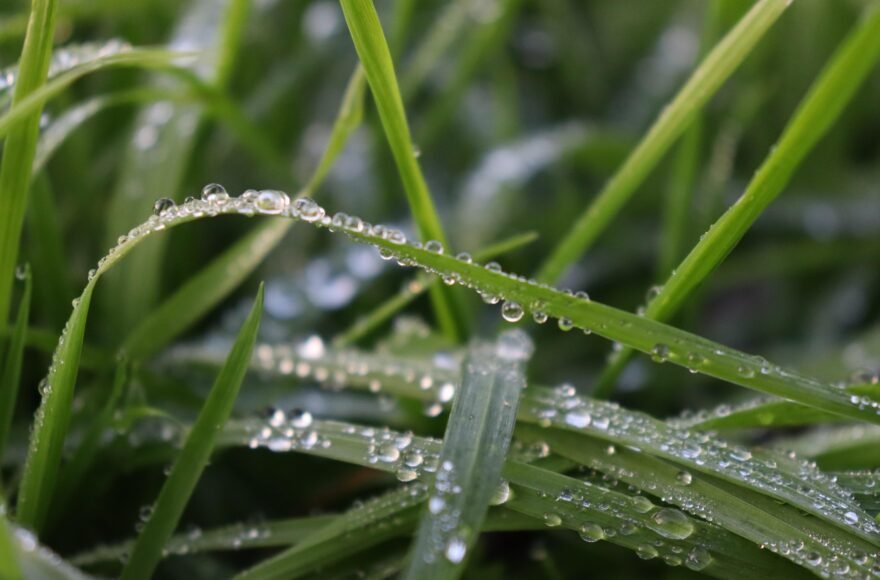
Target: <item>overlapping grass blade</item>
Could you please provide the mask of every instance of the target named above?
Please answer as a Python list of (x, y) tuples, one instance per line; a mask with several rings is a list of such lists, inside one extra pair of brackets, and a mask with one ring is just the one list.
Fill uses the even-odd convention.
[(179, 519), (214, 449), (216, 436), (228, 419), (247, 370), (262, 315), (263, 289), (261, 285), (251, 312), (242, 327), (223, 368), (220, 372), (176, 460), (155, 504), (154, 508), (137, 540), (121, 577), (125, 580), (141, 578), (150, 578), (161, 557), (162, 550), (178, 524)]
[(529, 338), (522, 331), (514, 330), (501, 335), (495, 345), (479, 344), (472, 346), (464, 363), (463, 377), (448, 422), (428, 510), (422, 514), (404, 577), (409, 579), (456, 578), (460, 576), (468, 553), (476, 542), (492, 496), (501, 483), (501, 473), (513, 430), (520, 391), (525, 387), (524, 367), (534, 348)]
[[(27, 203), (31, 166), (36, 149), (41, 106), (26, 115), (19, 126), (14, 127), (4, 143), (2, 160), (0, 160), (0, 249), (0, 307), (0, 326), (5, 326), (10, 306), (13, 277), (18, 258), (18, 251)], [(57, 0), (35, 0), (32, 4), (28, 26), (19, 66), (18, 80), (13, 92), (13, 108), (26, 100), (45, 83), (51, 57), (55, 20), (58, 4)]]
[[(718, 577), (735, 577), (744, 565), (766, 573), (778, 569), (797, 576), (798, 569), (736, 536), (701, 520), (667, 510), (655, 521), (654, 514), (644, 508), (645, 502), (634, 501), (631, 496), (570, 477), (508, 459), (503, 470), (510, 487), (503, 485), (492, 500), (504, 509), (528, 515), (552, 527), (561, 526), (577, 531), (590, 541), (606, 540), (652, 557), (662, 556), (672, 564), (683, 563)], [(253, 420), (234, 422), (224, 432), (224, 443), (268, 448), (277, 452), (295, 451), (339, 460), (395, 473), (399, 479), (433, 478), (440, 468), (441, 442), (397, 432), (328, 421), (312, 421), (306, 426), (291, 430), (283, 423), (270, 418), (269, 422)], [(315, 566), (310, 542), (306, 542), (257, 566), (261, 573), (252, 578), (272, 578), (302, 572), (305, 564)], [(391, 501), (390, 513), (383, 510), (379, 515), (388, 525), (395, 526), (393, 515), (412, 508), (410, 502)], [(335, 528), (317, 534), (316, 542), (328, 542), (345, 531), (342, 519)], [(430, 491), (420, 482), (408, 492), (419, 501), (427, 500)], [(327, 546), (320, 557), (326, 559), (335, 558)], [(295, 419), (302, 424), (302, 415)]]
[[(446, 238), (417, 159), (417, 148), (412, 140), (389, 48), (387, 43), (373, 3), (360, 0), (342, 0), (341, 4), (346, 21), (377, 107), (385, 133), (399, 172), (415, 223), (423, 240), (437, 240), (446, 246)], [(440, 325), (450, 337), (462, 338), (465, 326), (463, 315), (456, 311), (451, 292), (439, 286), (431, 290), (431, 299)]]
[(789, 0), (760, 0), (712, 50), (701, 63), (634, 150), (580, 217), (539, 270), (538, 279), (545, 282), (556, 282), (571, 264), (578, 260), (610, 222), (693, 119), (702, 107), (741, 63), (790, 4)]
[[(801, 162), (832, 126), (880, 58), (880, 8), (872, 4), (865, 17), (845, 39), (803, 100), (778, 141), (739, 200), (709, 229), (665, 283), (659, 293), (647, 304), (645, 316), (663, 321), (675, 312), (694, 288), (700, 284), (732, 250), (765, 209), (782, 191)], [(612, 363), (600, 379), (597, 394), (606, 395), (631, 355), (631, 350), (623, 350), (614, 354)]]
[[(17, 580), (18, 578), (30, 580), (89, 580), (92, 576), (87, 576), (63, 560), (56, 554), (37, 542), (36, 537), (29, 531), (22, 527), (8, 525), (0, 514), (0, 533), (4, 532), (3, 527), (8, 528), (9, 536), (12, 541), (6, 548), (0, 546), (0, 576), (5, 580)], [(14, 550), (14, 559), (7, 559), (3, 551), (10, 547)], [(12, 570), (11, 566), (17, 563), (19, 570)], [(4, 565), (9, 567), (4, 571)]]
[(876, 468), (880, 463), (880, 429), (873, 425), (844, 425), (842, 426), (832, 426), (807, 432), (801, 435), (782, 439), (776, 442), (776, 446), (781, 449), (792, 450), (815, 461), (821, 468), (831, 470), (850, 470)]

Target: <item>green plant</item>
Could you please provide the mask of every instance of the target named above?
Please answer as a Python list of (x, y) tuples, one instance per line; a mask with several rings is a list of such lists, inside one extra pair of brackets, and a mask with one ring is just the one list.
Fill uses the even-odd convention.
[[(33, 0), (29, 21), (0, 15), (0, 56), (22, 50), (0, 77), (0, 314), (5, 322), (0, 342), (0, 578), (160, 577), (341, 578), (576, 577), (664, 576), (671, 566), (718, 578), (874, 577), (880, 574), (880, 395), (877, 278), (867, 266), (880, 255), (875, 180), (880, 3), (795, 3), (785, 0), (644, 3), (636, 13), (622, 3), (499, 0), (443, 6), (354, 0), (251, 4), (240, 0), (80, 4)], [(92, 22), (132, 41), (84, 42)], [(86, 274), (81, 263), (94, 254), (105, 256)], [(590, 288), (590, 294), (555, 287), (559, 281)], [(762, 398), (741, 400), (738, 386), (760, 392)], [(381, 267), (374, 255), (414, 272)], [(581, 191), (605, 181), (592, 201)]]

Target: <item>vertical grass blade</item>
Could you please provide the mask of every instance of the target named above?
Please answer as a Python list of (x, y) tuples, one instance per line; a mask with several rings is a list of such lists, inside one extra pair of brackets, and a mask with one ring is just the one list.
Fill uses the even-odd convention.
[[(0, 172), (0, 253), (0, 324), (5, 325), (9, 311), (14, 270), (16, 266), (31, 174), (31, 167), (36, 150), (39, 128), (40, 109), (27, 116), (26, 120), (11, 130), (4, 144)], [(45, 83), (50, 63), (58, 2), (54, 0), (34, 0), (19, 66), (18, 79), (13, 95), (13, 107)]]
[(95, 284), (90, 283), (81, 296), (59, 341), (59, 347), (53, 356), (53, 363), (41, 387), (42, 401), (34, 419), (29, 447), (17, 505), (17, 519), (19, 523), (36, 531), (40, 530), (46, 518), (58, 473), (63, 445), (70, 419), (71, 406), (89, 309)]
[(253, 307), (241, 329), (224, 366), (221, 370), (201, 411), (198, 418), (192, 428), (157, 500), (152, 515), (147, 521), (135, 544), (131, 557), (121, 576), (123, 580), (144, 579), (150, 578), (161, 557), (163, 547), (170, 538), (212, 452), (216, 435), (227, 421), (247, 370), (261, 318), (263, 299), (263, 288), (261, 284)]
[[(855, 28), (845, 39), (803, 100), (777, 143), (761, 166), (743, 194), (706, 233), (669, 278), (658, 295), (647, 306), (645, 315), (651, 319), (664, 320), (673, 314), (692, 290), (702, 282), (732, 250), (765, 209), (782, 192), (796, 169), (816, 144), (829, 130), (880, 58), (880, 8), (875, 3)], [(597, 390), (598, 396), (607, 394), (632, 353), (629, 349), (616, 352), (613, 361), (601, 378)]]
[(514, 330), (503, 334), (495, 345), (475, 345), (464, 363), (464, 374), (460, 391), (456, 397), (446, 431), (438, 469), (427, 510), (423, 513), (404, 578), (412, 580), (431, 579), (454, 579), (461, 575), (467, 554), (477, 540), (493, 494), (501, 483), (501, 475), (514, 425), (519, 394), (525, 385), (524, 366), (534, 347), (524, 331)]
[(0, 369), (0, 464), (1, 466), (6, 443), (12, 420), (18, 394), (30, 308), (32, 285), (30, 271), (26, 269), (24, 275), (24, 287), (11, 337), (3, 363)]
[[(412, 140), (389, 48), (372, 0), (340, 0), (344, 15), (378, 110), (385, 133), (399, 172), (416, 225), (423, 240), (437, 240), (447, 247), (446, 238), (417, 159), (417, 149)], [(462, 318), (456, 316), (450, 293), (438, 285), (431, 290), (431, 297), (439, 323), (448, 335), (461, 338), (464, 325)]]
[(7, 511), (5, 499), (0, 490), (0, 578), (11, 580), (18, 580), (23, 578), (12, 536), (12, 532), (7, 519)]
[(675, 141), (689, 125), (701, 108), (743, 61), (790, 3), (790, 0), (760, 0), (706, 57), (667, 107), (662, 112), (645, 136), (580, 217), (540, 269), (537, 279), (551, 283), (557, 281), (571, 264), (578, 260), (602, 232)]

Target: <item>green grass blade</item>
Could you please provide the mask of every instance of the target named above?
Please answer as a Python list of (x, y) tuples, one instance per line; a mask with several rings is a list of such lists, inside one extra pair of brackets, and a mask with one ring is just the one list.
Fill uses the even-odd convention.
[[(417, 149), (412, 140), (389, 48), (375, 9), (371, 0), (340, 0), (344, 15), (378, 110), (385, 133), (399, 172), (415, 223), (423, 240), (437, 240), (446, 246), (446, 238), (417, 159)], [(456, 311), (451, 292), (439, 286), (431, 290), (431, 299), (440, 325), (449, 336), (456, 338), (463, 336), (464, 320)]]
[[(420, 275), (405, 284), (399, 293), (387, 300), (364, 317), (358, 319), (352, 326), (335, 337), (332, 342), (335, 347), (344, 347), (353, 344), (366, 336), (403, 309), (417, 298), (425, 293), (430, 286), (440, 283), (438, 278), (426, 275)], [(488, 246), (474, 254), (474, 260), (487, 260), (514, 250), (532, 242), (539, 236), (534, 232), (525, 232)]]
[(212, 453), (216, 436), (228, 419), (247, 370), (262, 315), (263, 289), (261, 285), (251, 312), (242, 327), (223, 368), (220, 372), (209, 395), (178, 456), (156, 502), (155, 507), (136, 542), (130, 558), (121, 576), (123, 580), (150, 578), (161, 557), (162, 550), (176, 527), (186, 505)]
[[(5, 326), (10, 306), (13, 277), (18, 258), (18, 251), (27, 203), (32, 163), (35, 154), (39, 130), (40, 106), (27, 115), (22, 123), (11, 131), (4, 144), (2, 160), (0, 160), (0, 249), (0, 307), (0, 324)], [(57, 0), (33, 0), (18, 72), (19, 76), (13, 92), (13, 108), (25, 100), (42, 86), (46, 81), (52, 50), (52, 45), (58, 4)]]
[[(661, 291), (647, 306), (645, 316), (659, 320), (666, 319), (676, 311), (693, 289), (703, 282), (724, 258), (728, 255), (771, 202), (782, 192), (796, 169), (821, 138), (827, 133), (873, 68), (880, 56), (880, 10), (874, 4), (866, 16), (845, 39), (826, 67), (816, 80), (785, 129), (777, 144), (772, 150), (741, 197), (706, 233), (664, 284)], [(597, 393), (607, 394), (617, 376), (631, 355), (631, 351), (621, 351), (614, 354), (614, 361), (601, 378)]]
[(472, 346), (465, 362), (462, 383), (451, 412), (440, 457), (440, 465), (428, 509), (423, 513), (409, 557), (409, 563), (403, 577), (410, 579), (454, 579), (461, 575), (467, 555), (477, 540), (493, 494), (501, 483), (501, 474), (514, 426), (519, 395), (525, 384), (524, 367), (534, 347), (525, 333), (515, 330), (504, 333), (494, 345), (483, 344)]
[(760, 0), (704, 59), (672, 101), (663, 111), (641, 141), (576, 222), (539, 270), (538, 279), (545, 282), (556, 282), (571, 264), (578, 260), (607, 226), (676, 140), (689, 125), (702, 107), (742, 62), (790, 4), (790, 0)]
[[(319, 515), (307, 517), (264, 522), (257, 524), (238, 523), (207, 530), (194, 529), (185, 533), (174, 535), (168, 542), (162, 555), (187, 555), (215, 551), (235, 551), (251, 549), (289, 547), (299, 543), (333, 521), (337, 517), (332, 515)], [(88, 566), (102, 563), (119, 562), (130, 552), (134, 544), (134, 539), (123, 543), (109, 546), (101, 546), (73, 557), (69, 560), (76, 566)]]
[(0, 371), (0, 466), (2, 462), (8, 436), (12, 422), (21, 380), (21, 374), (30, 308), (32, 285), (30, 270), (26, 268), (24, 275), (24, 287), (12, 333)]
[(0, 578), (11, 580), (23, 580), (23, 575), (18, 560), (17, 550), (12, 537), (12, 531), (7, 518), (7, 509), (5, 499), (0, 491)]
[(64, 440), (70, 419), (70, 413), (79, 362), (94, 284), (90, 282), (79, 299), (60, 339), (58, 348), (53, 356), (53, 363), (41, 389), (42, 401), (35, 417), (17, 503), (17, 521), (28, 528), (39, 531), (45, 522), (54, 487), (57, 480)]

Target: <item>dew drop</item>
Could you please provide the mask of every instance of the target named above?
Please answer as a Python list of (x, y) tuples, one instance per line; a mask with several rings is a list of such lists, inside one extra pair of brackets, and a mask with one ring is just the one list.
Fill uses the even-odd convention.
[(668, 360), (670, 350), (667, 344), (659, 343), (653, 347), (651, 352), (652, 358), (655, 362), (662, 363)]
[(694, 531), (694, 525), (690, 518), (680, 511), (672, 508), (663, 508), (654, 513), (651, 517), (648, 525), (653, 530), (664, 537), (672, 539), (684, 539), (690, 536)]
[(425, 242), (424, 249), (427, 251), (438, 254), (443, 254), (444, 250), (442, 243), (436, 240), (430, 240)]
[(453, 564), (457, 564), (461, 563), (466, 555), (467, 549), (466, 543), (460, 537), (454, 537), (448, 541), (444, 554), (447, 560)]
[(605, 533), (601, 526), (594, 523), (585, 523), (579, 527), (579, 534), (582, 540), (589, 543), (593, 543), (601, 540), (605, 538)]
[(584, 409), (576, 409), (567, 413), (564, 418), (566, 424), (579, 429), (583, 429), (590, 425), (592, 418), (590, 414)]
[(282, 213), (286, 209), (290, 202), (289, 197), (285, 192), (267, 189), (259, 191), (254, 204), (257, 210), (264, 214), (275, 215)]
[(693, 479), (692, 475), (686, 471), (680, 471), (676, 476), (677, 482), (682, 485), (689, 485), (692, 483)]
[(166, 197), (161, 198), (157, 199), (153, 206), (153, 213), (155, 216), (159, 216), (168, 210), (176, 206), (175, 202), (171, 199)]
[(711, 564), (713, 559), (710, 553), (706, 549), (696, 546), (689, 552), (685, 562), (686, 567), (697, 572), (703, 570)]
[(564, 317), (558, 319), (558, 328), (562, 331), (567, 332), (571, 330), (574, 326), (573, 322), (569, 319)]
[(303, 197), (296, 200), (293, 205), (294, 211), (298, 217), (307, 222), (315, 222), (324, 217), (325, 210), (313, 200), (307, 197)]
[(543, 521), (547, 527), (557, 527), (561, 525), (562, 521), (561, 517), (559, 515), (552, 512), (548, 512), (543, 515)]
[(637, 546), (636, 553), (638, 557), (644, 560), (647, 560), (655, 558), (658, 556), (658, 551), (652, 545), (648, 544), (641, 544)]
[(223, 204), (230, 198), (226, 190), (222, 185), (216, 183), (212, 183), (203, 187), (201, 194), (201, 199), (210, 203)]
[(313, 420), (311, 413), (302, 409), (294, 408), (289, 413), (290, 423), (295, 428), (307, 428), (312, 424)]
[(520, 304), (512, 301), (506, 301), (502, 304), (501, 311), (503, 319), (512, 323), (517, 322), (522, 319), (524, 312)]

